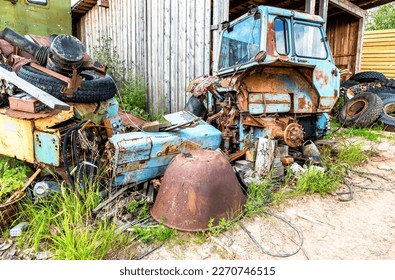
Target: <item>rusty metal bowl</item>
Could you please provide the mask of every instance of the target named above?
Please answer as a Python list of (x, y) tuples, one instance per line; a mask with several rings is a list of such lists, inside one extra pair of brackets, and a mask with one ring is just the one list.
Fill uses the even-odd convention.
[(245, 203), (246, 199), (242, 191), (236, 176), (228, 160), (221, 154), (217, 152), (208, 150), (194, 150), (187, 153), (182, 153), (176, 156), (169, 165), (164, 175), (163, 180), (158, 192), (151, 214), (156, 221), (160, 222), (169, 227), (184, 231), (200, 231), (207, 230), (210, 219), (214, 218), (213, 226), (218, 225), (219, 219), (224, 218), (228, 219), (233, 218), (240, 214)]

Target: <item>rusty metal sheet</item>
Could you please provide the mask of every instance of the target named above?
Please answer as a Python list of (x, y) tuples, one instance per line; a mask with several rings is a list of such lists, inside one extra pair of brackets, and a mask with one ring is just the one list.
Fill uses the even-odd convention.
[(40, 130), (44, 130), (48, 128), (52, 127), (63, 122), (74, 118), (74, 113), (73, 108), (74, 107), (70, 106), (70, 110), (67, 111), (63, 110), (54, 110), (54, 113), (53, 113), (49, 116), (44, 117), (40, 118), (34, 120), (34, 125), (36, 129)]
[(219, 219), (223, 218), (227, 219), (235, 217), (241, 213), (242, 207), (246, 201), (234, 172), (227, 159), (221, 154), (215, 151), (203, 150), (195, 150), (187, 153), (183, 153), (176, 156), (167, 169), (164, 176), (154, 205), (151, 212), (153, 218), (167, 226), (184, 231), (197, 231), (208, 230), (209, 219), (214, 219), (214, 226), (218, 225)]
[(202, 76), (192, 81), (188, 86), (187, 91), (191, 92), (195, 97), (200, 97), (198, 96), (204, 95), (209, 91), (214, 91), (217, 86), (216, 81), (216, 76)]
[(43, 36), (30, 34), (27, 36), (30, 36), (35, 43), (41, 46), (49, 46), (50, 44), (50, 38), (47, 36)]
[(13, 110), (9, 108), (7, 108), (5, 112), (6, 115), (13, 118), (22, 119), (32, 120), (49, 117), (55, 115), (61, 111), (62, 110), (53, 110), (47, 109), (43, 111), (36, 113), (23, 112), (21, 111)]
[(136, 128), (141, 127), (139, 126), (145, 122), (143, 119), (142, 119), (134, 115), (129, 113), (123, 112), (119, 108), (118, 114), (121, 118), (123, 125), (126, 126)]

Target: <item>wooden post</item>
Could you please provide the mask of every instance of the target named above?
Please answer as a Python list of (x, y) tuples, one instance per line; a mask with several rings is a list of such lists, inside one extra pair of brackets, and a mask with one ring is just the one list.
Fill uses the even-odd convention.
[(275, 141), (267, 138), (260, 137), (258, 141), (257, 152), (255, 164), (255, 170), (258, 174), (262, 176), (266, 176), (270, 171), (274, 159)]
[(356, 56), (355, 69), (354, 73), (356, 73), (360, 72), (361, 66), (362, 55), (363, 45), (363, 39), (365, 23), (365, 17), (361, 17), (359, 20), (358, 36), (357, 41), (357, 47)]
[(319, 7), (319, 15), (323, 18), (324, 22), (324, 29), (326, 29), (327, 22), (328, 6), (329, 0), (320, 0)]
[(305, 12), (311, 14), (315, 14), (315, 12), (316, 0), (306, 0), (305, 3)]
[(211, 61), (212, 67), (209, 68), (213, 68), (213, 62), (217, 60), (218, 54), (219, 40), (219, 36), (222, 28), (221, 27), (221, 22), (228, 21), (229, 19), (229, 0), (213, 0), (213, 25), (211, 28), (213, 41), (212, 39), (212, 59)]

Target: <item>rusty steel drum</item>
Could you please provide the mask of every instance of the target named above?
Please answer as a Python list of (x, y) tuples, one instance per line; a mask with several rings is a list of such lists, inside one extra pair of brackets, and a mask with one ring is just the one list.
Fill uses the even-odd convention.
[(242, 212), (242, 207), (246, 201), (236, 176), (228, 160), (221, 154), (215, 151), (199, 149), (177, 155), (169, 165), (165, 173), (154, 204), (151, 214), (156, 221), (160, 222), (169, 227), (184, 231), (200, 231), (208, 229), (208, 224), (210, 219), (214, 218), (213, 226), (217, 225), (220, 218), (230, 219), (235, 217)]

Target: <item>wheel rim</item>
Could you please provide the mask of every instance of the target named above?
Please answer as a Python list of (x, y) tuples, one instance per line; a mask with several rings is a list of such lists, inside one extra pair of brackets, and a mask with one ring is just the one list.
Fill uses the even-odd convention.
[(384, 106), (383, 111), (385, 114), (387, 116), (391, 118), (395, 119), (395, 103), (390, 103), (392, 104), (388, 104)]
[(368, 103), (366, 100), (362, 99), (358, 100), (356, 100), (353, 102), (348, 106), (347, 115), (350, 117), (355, 117), (361, 115), (365, 110), (368, 105)]

